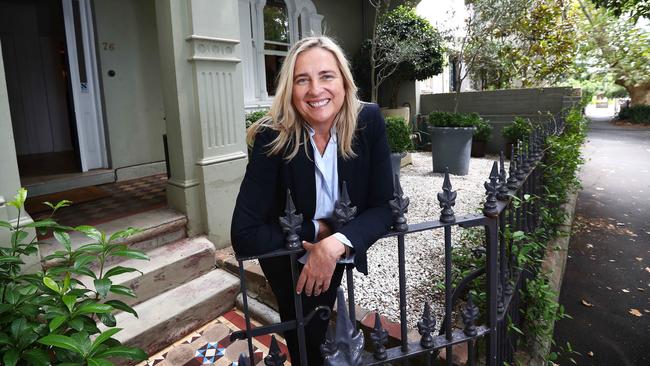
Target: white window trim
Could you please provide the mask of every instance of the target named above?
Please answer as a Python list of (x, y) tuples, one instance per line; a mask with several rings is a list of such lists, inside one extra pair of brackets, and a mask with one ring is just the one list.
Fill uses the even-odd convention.
[[(266, 75), (264, 55), (287, 55), (284, 51), (265, 50), (263, 15), (263, 10), (267, 0), (239, 0), (239, 7), (242, 63), (244, 82), (245, 106), (246, 110), (258, 109), (270, 106), (274, 96), (269, 96), (266, 87)], [(316, 7), (311, 0), (284, 0), (286, 5), (289, 19), (289, 30), (290, 42), (289, 46), (297, 41), (300, 33), (304, 35), (321, 35), (323, 16), (317, 13)], [(298, 31), (298, 20), (301, 16), (300, 26), (302, 30)], [(276, 42), (266, 41), (273, 44), (282, 44)]]

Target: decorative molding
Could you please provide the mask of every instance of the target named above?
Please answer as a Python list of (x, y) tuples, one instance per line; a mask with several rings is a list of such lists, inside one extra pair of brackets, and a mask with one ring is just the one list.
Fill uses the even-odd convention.
[(228, 39), (191, 35), (185, 39), (192, 44), (191, 55), (187, 61), (204, 61), (223, 62), (238, 63), (242, 61), (237, 56), (236, 58), (235, 48), (239, 43), (239, 41)]
[(167, 180), (167, 184), (183, 189), (185, 189), (197, 186), (201, 183), (199, 181), (195, 179), (185, 180), (176, 180), (175, 178), (171, 178)]
[(247, 158), (248, 156), (245, 152), (238, 151), (234, 153), (217, 156), (205, 158), (198, 161), (197, 165), (201, 166), (205, 166), (237, 160)]
[(208, 70), (201, 70), (197, 76), (197, 89), (199, 92), (199, 109), (204, 145), (208, 149), (223, 147), (235, 144), (237, 143), (236, 134), (236, 124), (239, 120), (236, 116), (234, 94), (234, 82), (232, 72), (223, 72)]

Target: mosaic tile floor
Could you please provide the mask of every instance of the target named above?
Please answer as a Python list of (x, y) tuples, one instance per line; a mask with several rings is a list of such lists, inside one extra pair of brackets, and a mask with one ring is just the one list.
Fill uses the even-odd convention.
[[(227, 366), (237, 366), (237, 361), (241, 353), (248, 355), (247, 341), (243, 340), (231, 342), (229, 337), (232, 332), (245, 328), (244, 314), (235, 308), (211, 322), (193, 332), (155, 355), (150, 356), (148, 360), (136, 366), (197, 366), (204, 365)], [(253, 338), (254, 358), (252, 365), (264, 365), (263, 357), (267, 355), (271, 341), (271, 335), (266, 335)], [(276, 335), (282, 353), (288, 354), (284, 339)], [(260, 326), (258, 322), (252, 320), (253, 326)], [(291, 365), (288, 360), (284, 365)]]
[[(137, 179), (96, 186), (96, 188), (106, 191), (108, 195), (102, 198), (76, 204), (60, 209), (55, 213), (54, 218), (58, 223), (66, 226), (95, 225), (142, 212), (164, 207), (167, 205), (166, 200), (165, 186), (167, 179), (166, 174), (160, 174)], [(34, 215), (33, 219), (41, 219), (49, 216), (50, 212), (39, 212)], [(61, 192), (60, 196), (65, 197), (65, 192)], [(38, 197), (33, 197), (32, 200), (38, 200)]]

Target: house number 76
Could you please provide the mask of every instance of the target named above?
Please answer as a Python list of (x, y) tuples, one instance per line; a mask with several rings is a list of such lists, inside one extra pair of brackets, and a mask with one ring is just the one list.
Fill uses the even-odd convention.
[(111, 42), (102, 42), (103, 50), (108, 51), (113, 51), (115, 48), (115, 44)]

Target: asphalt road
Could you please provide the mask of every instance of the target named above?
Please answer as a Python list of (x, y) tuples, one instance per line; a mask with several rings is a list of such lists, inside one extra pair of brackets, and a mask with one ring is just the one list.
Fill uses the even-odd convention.
[(650, 128), (620, 127), (609, 123), (611, 111), (596, 108), (586, 111), (592, 122), (587, 142), (582, 150), (586, 162), (581, 171), (583, 190), (579, 193), (576, 210), (576, 218), (570, 242), (566, 271), (560, 295), (560, 302), (574, 319), (565, 319), (556, 323), (554, 338), (557, 345), (564, 346), (568, 341), (579, 354), (565, 355), (557, 362), (561, 365), (572, 365), (569, 355), (580, 365), (650, 366)]

